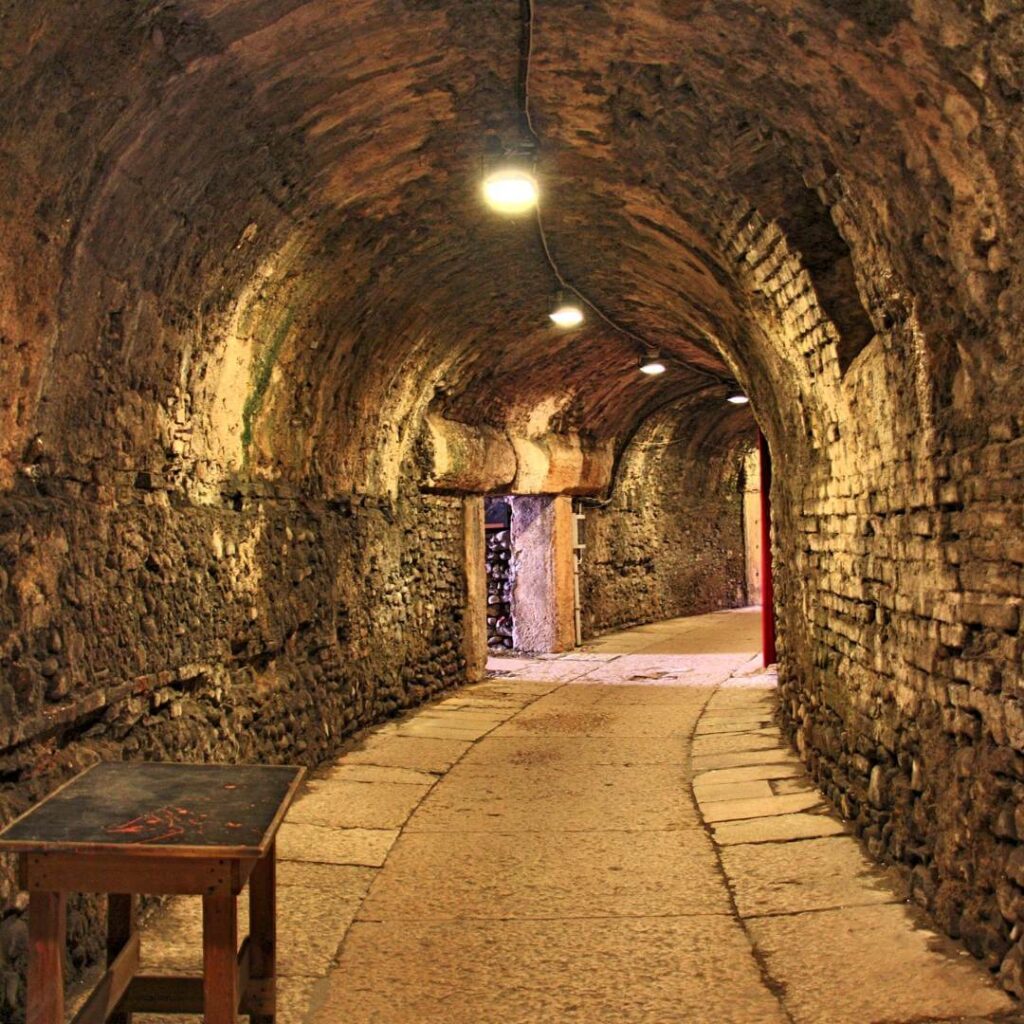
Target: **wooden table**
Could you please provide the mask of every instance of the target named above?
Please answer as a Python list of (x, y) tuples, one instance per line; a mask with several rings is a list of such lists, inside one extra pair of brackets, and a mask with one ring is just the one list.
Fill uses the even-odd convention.
[[(108, 893), (107, 970), (76, 1016), (74, 1024), (129, 1024), (132, 1012), (204, 1014), (207, 1024), (234, 1024), (237, 1012), (249, 1015), (253, 1024), (273, 1024), (275, 1012), (275, 835), (306, 771), (296, 767), (150, 763), (106, 763), (82, 772), (0, 833), (0, 851), (19, 854), (20, 886), (29, 892), (28, 1024), (64, 1024), (65, 905), (67, 891)], [(199, 977), (140, 976), (140, 940), (134, 924), (134, 900), (140, 894), (201, 894), (203, 901), (203, 975)], [(248, 882), (251, 933), (238, 949), (237, 897)]]

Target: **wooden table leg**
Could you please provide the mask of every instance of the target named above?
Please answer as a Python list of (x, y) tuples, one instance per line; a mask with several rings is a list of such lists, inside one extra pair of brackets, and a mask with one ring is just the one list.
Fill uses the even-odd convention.
[[(113, 893), (108, 895), (107, 922), (107, 965), (110, 966), (135, 932), (135, 897), (131, 894), (119, 894)], [(132, 1017), (131, 1013), (115, 1012), (108, 1017), (107, 1024), (131, 1024)]]
[(233, 895), (203, 896), (204, 1016), (205, 1024), (235, 1024), (239, 1001), (238, 980), (237, 898)]
[(276, 1009), (276, 852), (273, 843), (266, 854), (255, 866), (249, 880), (250, 922), (250, 964), (251, 992), (267, 1012), (249, 1014), (251, 1024), (274, 1024)]
[(64, 892), (33, 891), (30, 896), (29, 909), (29, 954), (27, 996), (27, 1024), (64, 1024), (64, 966), (66, 923), (66, 897)]

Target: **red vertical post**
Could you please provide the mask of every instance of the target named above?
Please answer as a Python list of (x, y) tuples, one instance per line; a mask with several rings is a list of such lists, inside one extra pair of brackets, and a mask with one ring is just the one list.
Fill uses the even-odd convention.
[(758, 438), (759, 464), (760, 468), (761, 550), (762, 622), (762, 647), (765, 667), (777, 661), (773, 591), (771, 534), (771, 484), (772, 472), (770, 451), (765, 436), (759, 430)]

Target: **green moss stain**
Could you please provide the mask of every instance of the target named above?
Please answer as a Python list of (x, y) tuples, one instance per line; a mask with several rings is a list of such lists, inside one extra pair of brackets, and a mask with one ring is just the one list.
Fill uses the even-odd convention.
[(253, 424), (261, 408), (270, 381), (271, 375), (282, 345), (293, 323), (294, 314), (289, 311), (277, 328), (269, 342), (260, 353), (253, 365), (251, 388), (242, 409), (242, 433), (241, 437), (243, 453), (247, 454), (248, 448), (252, 440)]

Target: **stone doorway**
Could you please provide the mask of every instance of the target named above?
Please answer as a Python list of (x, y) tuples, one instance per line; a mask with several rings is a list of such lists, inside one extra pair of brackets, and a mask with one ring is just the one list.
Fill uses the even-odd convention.
[(575, 523), (570, 497), (546, 495), (503, 495), (485, 499), (485, 561), (487, 584), (487, 627), (489, 652), (557, 653), (571, 649), (577, 644), (577, 623)]

